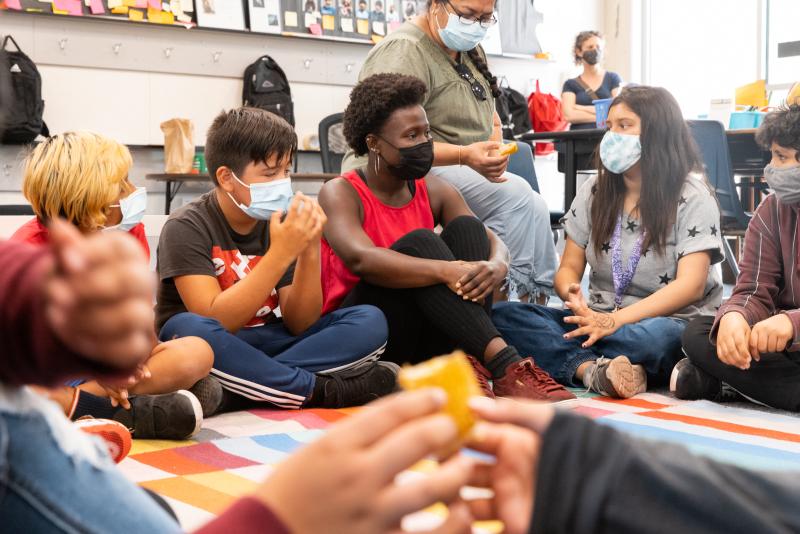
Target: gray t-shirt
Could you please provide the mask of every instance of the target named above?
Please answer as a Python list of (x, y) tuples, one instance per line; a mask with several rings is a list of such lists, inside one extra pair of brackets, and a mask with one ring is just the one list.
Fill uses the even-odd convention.
[[(700, 300), (673, 314), (672, 317), (688, 320), (701, 315), (714, 315), (721, 302), (723, 288), (719, 272), (713, 265), (723, 260), (720, 226), (720, 214), (717, 203), (700, 176), (690, 175), (682, 189), (676, 220), (668, 236), (664, 256), (657, 254), (655, 250), (644, 250), (633, 278), (623, 297), (622, 307), (630, 306), (664, 287), (676, 277), (678, 260), (685, 255), (702, 251), (710, 251), (711, 259), (703, 296)], [(592, 310), (607, 312), (613, 310), (615, 294), (612, 275), (610, 243), (605, 243), (600, 251), (595, 250), (591, 240), (591, 204), (595, 190), (596, 178), (591, 178), (582, 186), (573, 202), (570, 212), (565, 215), (565, 229), (569, 237), (585, 250), (587, 262), (591, 268), (587, 300)], [(623, 266), (627, 266), (629, 256), (640, 233), (641, 221), (626, 214), (622, 218), (621, 246)]]

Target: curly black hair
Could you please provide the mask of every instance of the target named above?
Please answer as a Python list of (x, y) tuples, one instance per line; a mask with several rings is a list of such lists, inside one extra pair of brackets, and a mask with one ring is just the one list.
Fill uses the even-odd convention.
[(343, 133), (349, 145), (359, 157), (368, 152), (366, 138), (368, 134), (377, 134), (395, 110), (422, 104), (427, 88), (425, 83), (416, 77), (392, 73), (384, 73), (371, 76), (358, 83), (351, 92), (350, 101), (343, 115)]
[(797, 150), (796, 160), (800, 161), (800, 104), (793, 105), (781, 108), (766, 115), (762, 124), (758, 129), (756, 133), (756, 141), (763, 147), (769, 151), (773, 142), (782, 147), (791, 148)]

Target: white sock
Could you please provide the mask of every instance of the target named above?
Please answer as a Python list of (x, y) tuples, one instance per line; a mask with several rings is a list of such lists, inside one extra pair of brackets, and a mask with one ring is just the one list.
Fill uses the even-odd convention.
[(592, 377), (596, 370), (596, 363), (592, 362), (585, 370), (583, 376), (582, 381), (584, 385), (587, 389), (591, 389), (591, 381)]

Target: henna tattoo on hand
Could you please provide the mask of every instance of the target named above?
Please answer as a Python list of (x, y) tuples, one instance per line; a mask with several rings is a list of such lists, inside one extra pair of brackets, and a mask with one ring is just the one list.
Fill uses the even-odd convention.
[(606, 329), (610, 329), (614, 328), (615, 324), (615, 320), (612, 314), (602, 313), (594, 313), (593, 319), (596, 326), (600, 328)]

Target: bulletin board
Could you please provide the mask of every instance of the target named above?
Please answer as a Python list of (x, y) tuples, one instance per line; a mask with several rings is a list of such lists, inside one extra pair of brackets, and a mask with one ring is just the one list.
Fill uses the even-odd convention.
[(88, 18), (120, 19), (135, 22), (247, 32), (309, 37), (332, 38), (369, 43), (376, 43), (395, 30), (406, 20), (425, 10), (426, 0), (0, 0), (0, 9)]
[[(424, 12), (427, 7), (427, 0), (0, 0), (0, 9), (60, 15), (71, 17), (117, 19), (138, 23), (205, 28), (248, 33), (269, 34), (375, 44), (397, 29), (406, 21)], [(483, 46), (487, 54), (517, 57), (528, 57), (542, 51), (536, 35), (536, 27), (542, 20), (542, 16), (534, 8), (534, 0), (500, 1), (497, 15), (500, 22), (491, 29)], [(796, 0), (782, 0), (788, 4)]]
[(800, 81), (800, 23), (800, 0), (769, 0), (768, 4), (767, 41), (767, 83), (771, 86), (779, 86), (791, 84)]

